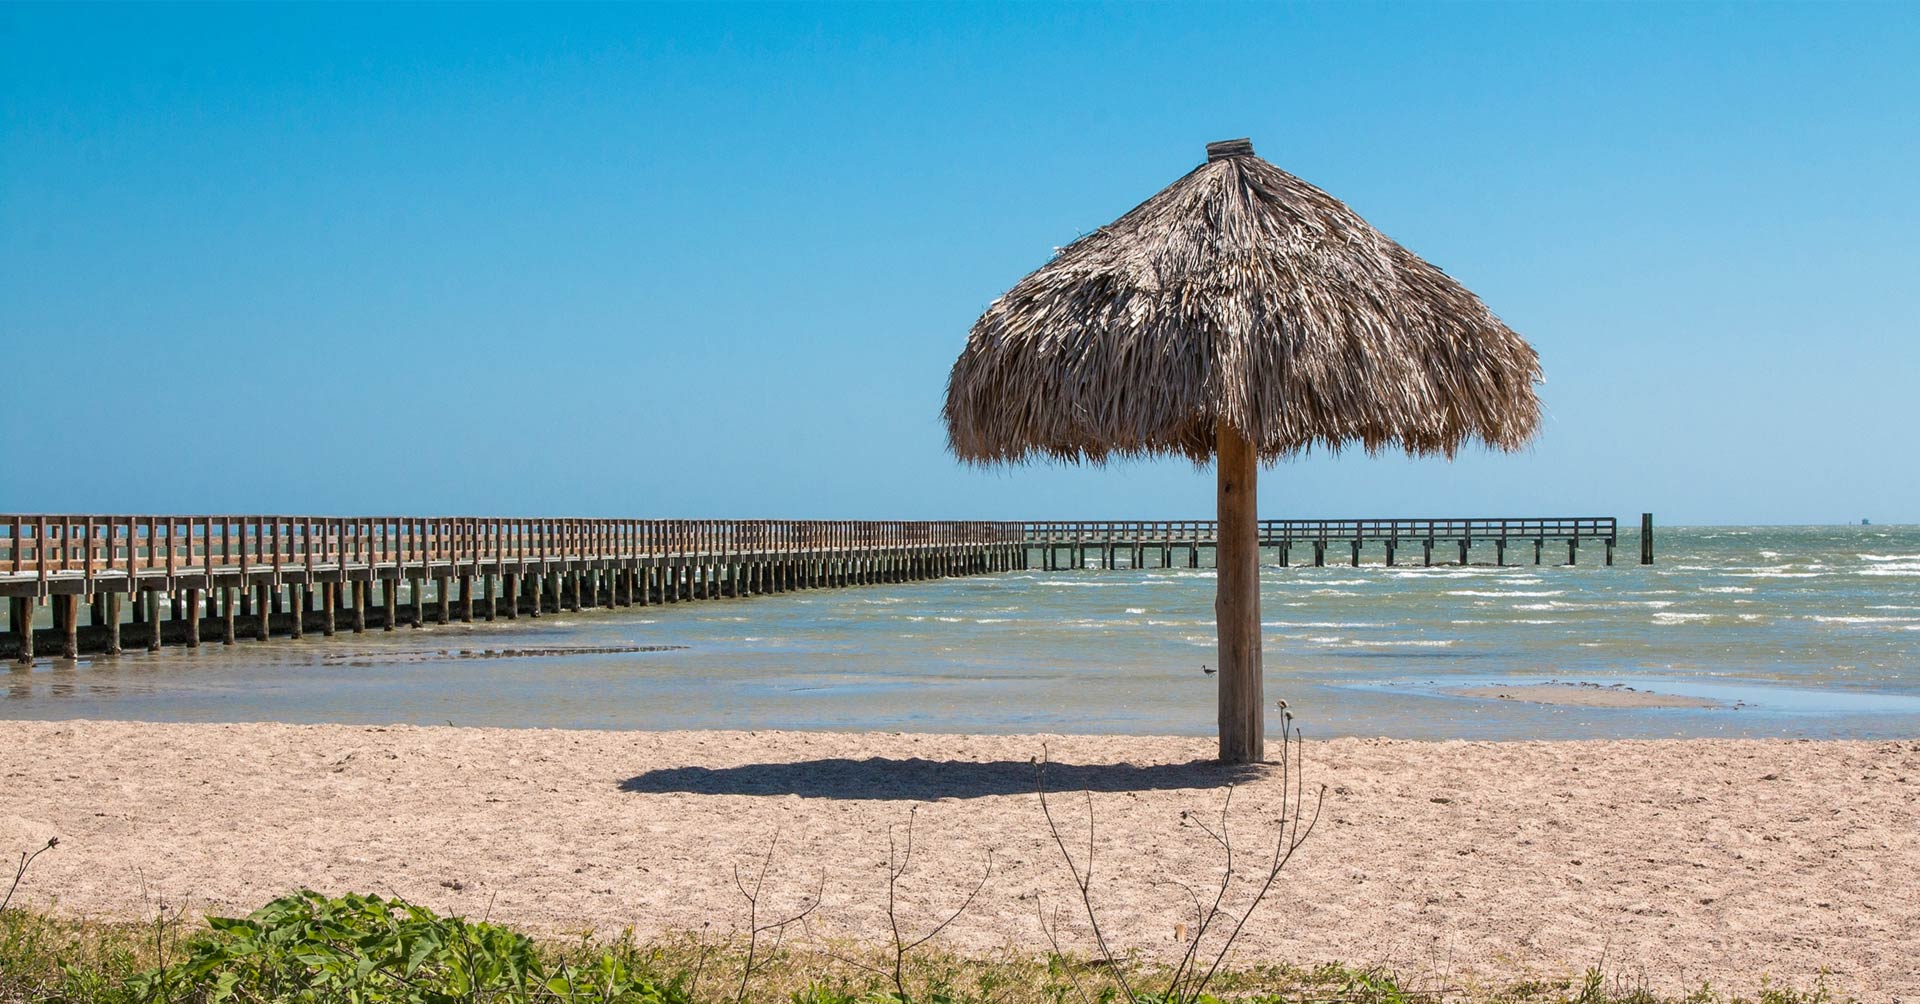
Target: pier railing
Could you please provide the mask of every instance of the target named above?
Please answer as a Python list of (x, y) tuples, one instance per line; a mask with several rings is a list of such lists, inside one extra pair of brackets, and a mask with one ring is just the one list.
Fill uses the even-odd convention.
[(0, 514), (0, 580), (31, 579), (43, 585), (52, 577), (116, 575), (128, 578), (237, 570), (246, 573), (336, 569), (343, 566), (402, 565), (456, 566), (531, 561), (591, 561), (959, 547), (1020, 542), (1023, 537), (1020, 523), (981, 521), (657, 520), (382, 516), (356, 517), (265, 515), (106, 515)]
[[(1617, 542), (1618, 530), (1616, 517), (1478, 517), (1472, 518), (1287, 519), (1261, 520), (1259, 533), (1263, 546), (1288, 541), (1419, 541), (1573, 539)], [(1089, 543), (1129, 543), (1136, 541), (1214, 544), (1218, 537), (1217, 520), (1139, 521), (1081, 521), (1030, 521), (1023, 526), (1028, 541), (1085, 541)]]

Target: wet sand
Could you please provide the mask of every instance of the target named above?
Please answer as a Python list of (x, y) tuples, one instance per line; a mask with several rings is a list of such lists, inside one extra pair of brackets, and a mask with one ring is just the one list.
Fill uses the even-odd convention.
[(1619, 684), (1568, 683), (1552, 682), (1538, 684), (1471, 687), (1448, 690), (1451, 694), (1467, 697), (1573, 707), (1633, 709), (1668, 708), (1713, 708), (1722, 706), (1721, 702), (1703, 698), (1654, 692)]
[[(1268, 840), (1281, 786), (1270, 768), (1234, 774), (1208, 763), (1209, 741), (1184, 738), (599, 731), (0, 721), (0, 850), (25, 849), (58, 835), (62, 845), (36, 862), (20, 897), (70, 914), (136, 918), (167, 904), (234, 914), (297, 887), (396, 893), (441, 910), (480, 914), (541, 931), (725, 932), (744, 917), (731, 869), (753, 865), (777, 832), (781, 841), (767, 886), (775, 909), (825, 888), (816, 937), (881, 940), (887, 831), (915, 815), (915, 859), (903, 883), (903, 917), (913, 926), (960, 901), (992, 852), (993, 876), (947, 940), (959, 950), (1040, 949), (1039, 912), (1070, 907), (1071, 884), (1038, 810), (1031, 759), (1048, 747), (1052, 787), (1091, 790), (1097, 860), (1094, 895), (1115, 943), (1150, 954), (1172, 953), (1191, 907), (1178, 885), (1217, 882), (1218, 856), (1181, 811), (1217, 812), (1230, 779), (1237, 845), (1255, 849)], [(1754, 991), (1762, 977), (1805, 986), (1824, 968), (1833, 988), (1879, 1000), (1920, 991), (1920, 742), (1714, 740), (1438, 743), (1340, 738), (1306, 745), (1309, 784), (1326, 784), (1325, 818), (1243, 940), (1240, 960), (1382, 964), (1464, 985), (1573, 973), (1595, 964), (1669, 992), (1707, 980), (1723, 989)], [(1078, 853), (1086, 832), (1087, 797), (1062, 795), (1053, 803)], [(1071, 948), (1089, 950), (1082, 924), (1066, 922), (1061, 935)]]

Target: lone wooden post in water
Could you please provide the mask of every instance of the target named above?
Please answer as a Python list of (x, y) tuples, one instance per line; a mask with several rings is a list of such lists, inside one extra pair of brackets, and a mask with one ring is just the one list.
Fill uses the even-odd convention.
[[(1264, 716), (1258, 606), (1256, 467), (1313, 448), (1400, 446), (1411, 454), (1451, 456), (1469, 441), (1516, 450), (1535, 434), (1539, 418), (1537, 354), (1470, 291), (1384, 236), (1329, 194), (1255, 156), (1249, 139), (1208, 143), (1206, 162), (1109, 225), (1091, 229), (997, 299), (975, 323), (949, 377), (945, 414), (951, 452), (973, 463), (1016, 463), (1033, 457), (1098, 464), (1115, 457), (1181, 456), (1197, 463), (1218, 460), (1219, 527), (1211, 542), (1197, 530), (1184, 542), (1193, 567), (1204, 544), (1214, 547), (1218, 590), (1220, 758), (1237, 764), (1263, 758)], [(1084, 527), (1077, 527), (1068, 552), (1084, 566)], [(1316, 565), (1325, 564), (1325, 534), (1313, 542)]]
[(1654, 557), (1653, 530), (1653, 513), (1642, 513), (1641, 519), (1640, 542), (1640, 563), (1644, 565), (1653, 565)]

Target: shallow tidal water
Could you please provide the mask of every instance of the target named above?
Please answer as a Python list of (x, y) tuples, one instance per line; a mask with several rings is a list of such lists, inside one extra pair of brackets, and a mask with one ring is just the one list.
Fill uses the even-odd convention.
[[(1006, 733), (1047, 732), (1210, 734), (1214, 727), (1213, 571), (1153, 568), (1020, 573), (412, 629), (87, 658), (10, 668), (0, 680), (0, 718), (315, 722), (628, 729), (811, 729)], [(1472, 567), (1385, 567), (1376, 549), (1361, 567), (1263, 568), (1262, 612), (1268, 703), (1283, 697), (1309, 734), (1478, 739), (1736, 736), (1883, 738), (1920, 736), (1920, 527), (1662, 529), (1657, 564), (1642, 568), (1630, 534), (1610, 569), (1593, 548), (1578, 566), (1492, 566), (1492, 545), (1476, 548)], [(1708, 708), (1588, 708), (1460, 696), (1459, 688), (1552, 681), (1620, 685), (1716, 701)]]

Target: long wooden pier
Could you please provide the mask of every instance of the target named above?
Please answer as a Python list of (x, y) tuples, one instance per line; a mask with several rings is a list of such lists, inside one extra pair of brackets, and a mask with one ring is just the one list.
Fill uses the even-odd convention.
[[(586, 608), (673, 603), (810, 589), (908, 581), (1032, 568), (1088, 567), (1090, 554), (1104, 567), (1173, 567), (1178, 559), (1195, 568), (1218, 550), (1214, 521), (839, 521), (543, 519), (456, 517), (177, 516), (0, 514), (0, 596), (9, 598), (7, 631), (0, 635), (0, 654), (28, 664), (39, 650), (71, 659), (83, 651), (119, 653), (126, 643), (147, 648), (284, 637), (525, 616)], [(1536, 564), (1547, 542), (1564, 543), (1571, 564), (1582, 542), (1599, 542), (1611, 565), (1618, 531), (1610, 517), (1531, 519), (1279, 520), (1262, 522), (1260, 542), (1285, 567), (1297, 546), (1311, 548), (1314, 564), (1325, 564), (1329, 548), (1346, 547), (1357, 565), (1366, 546), (1381, 546), (1390, 565), (1402, 547), (1419, 547), (1423, 564), (1433, 564), (1435, 547), (1454, 548), (1466, 564), (1473, 545), (1493, 542), (1496, 561), (1506, 564), (1509, 546), (1531, 545)], [(1642, 561), (1651, 562), (1650, 517), (1643, 519)]]
[[(1444, 562), (1449, 550), (1457, 551), (1457, 564), (1469, 564), (1474, 545), (1493, 548), (1494, 564), (1508, 565), (1510, 550), (1523, 553), (1530, 546), (1533, 565), (1542, 563), (1546, 545), (1565, 546), (1567, 564), (1576, 564), (1583, 542), (1601, 547), (1605, 565), (1613, 565), (1619, 534), (1615, 517), (1539, 517), (1531, 518), (1423, 518), (1419, 519), (1267, 520), (1259, 522), (1258, 547), (1272, 552), (1274, 566), (1290, 566), (1297, 546), (1314, 566), (1326, 566), (1330, 552), (1338, 562), (1342, 549), (1351, 565), (1360, 566), (1365, 548), (1379, 548), (1385, 565), (1399, 564), (1403, 549), (1418, 550), (1418, 564), (1432, 566), (1438, 548)], [(1090, 556), (1101, 567), (1172, 567), (1179, 558), (1190, 568), (1202, 567), (1203, 550), (1217, 561), (1218, 527), (1216, 521), (1051, 521), (1025, 524), (1028, 546), (1040, 551), (1042, 568), (1087, 568)], [(1651, 514), (1642, 517), (1642, 563), (1651, 564)], [(1123, 555), (1128, 563), (1116, 565)]]

